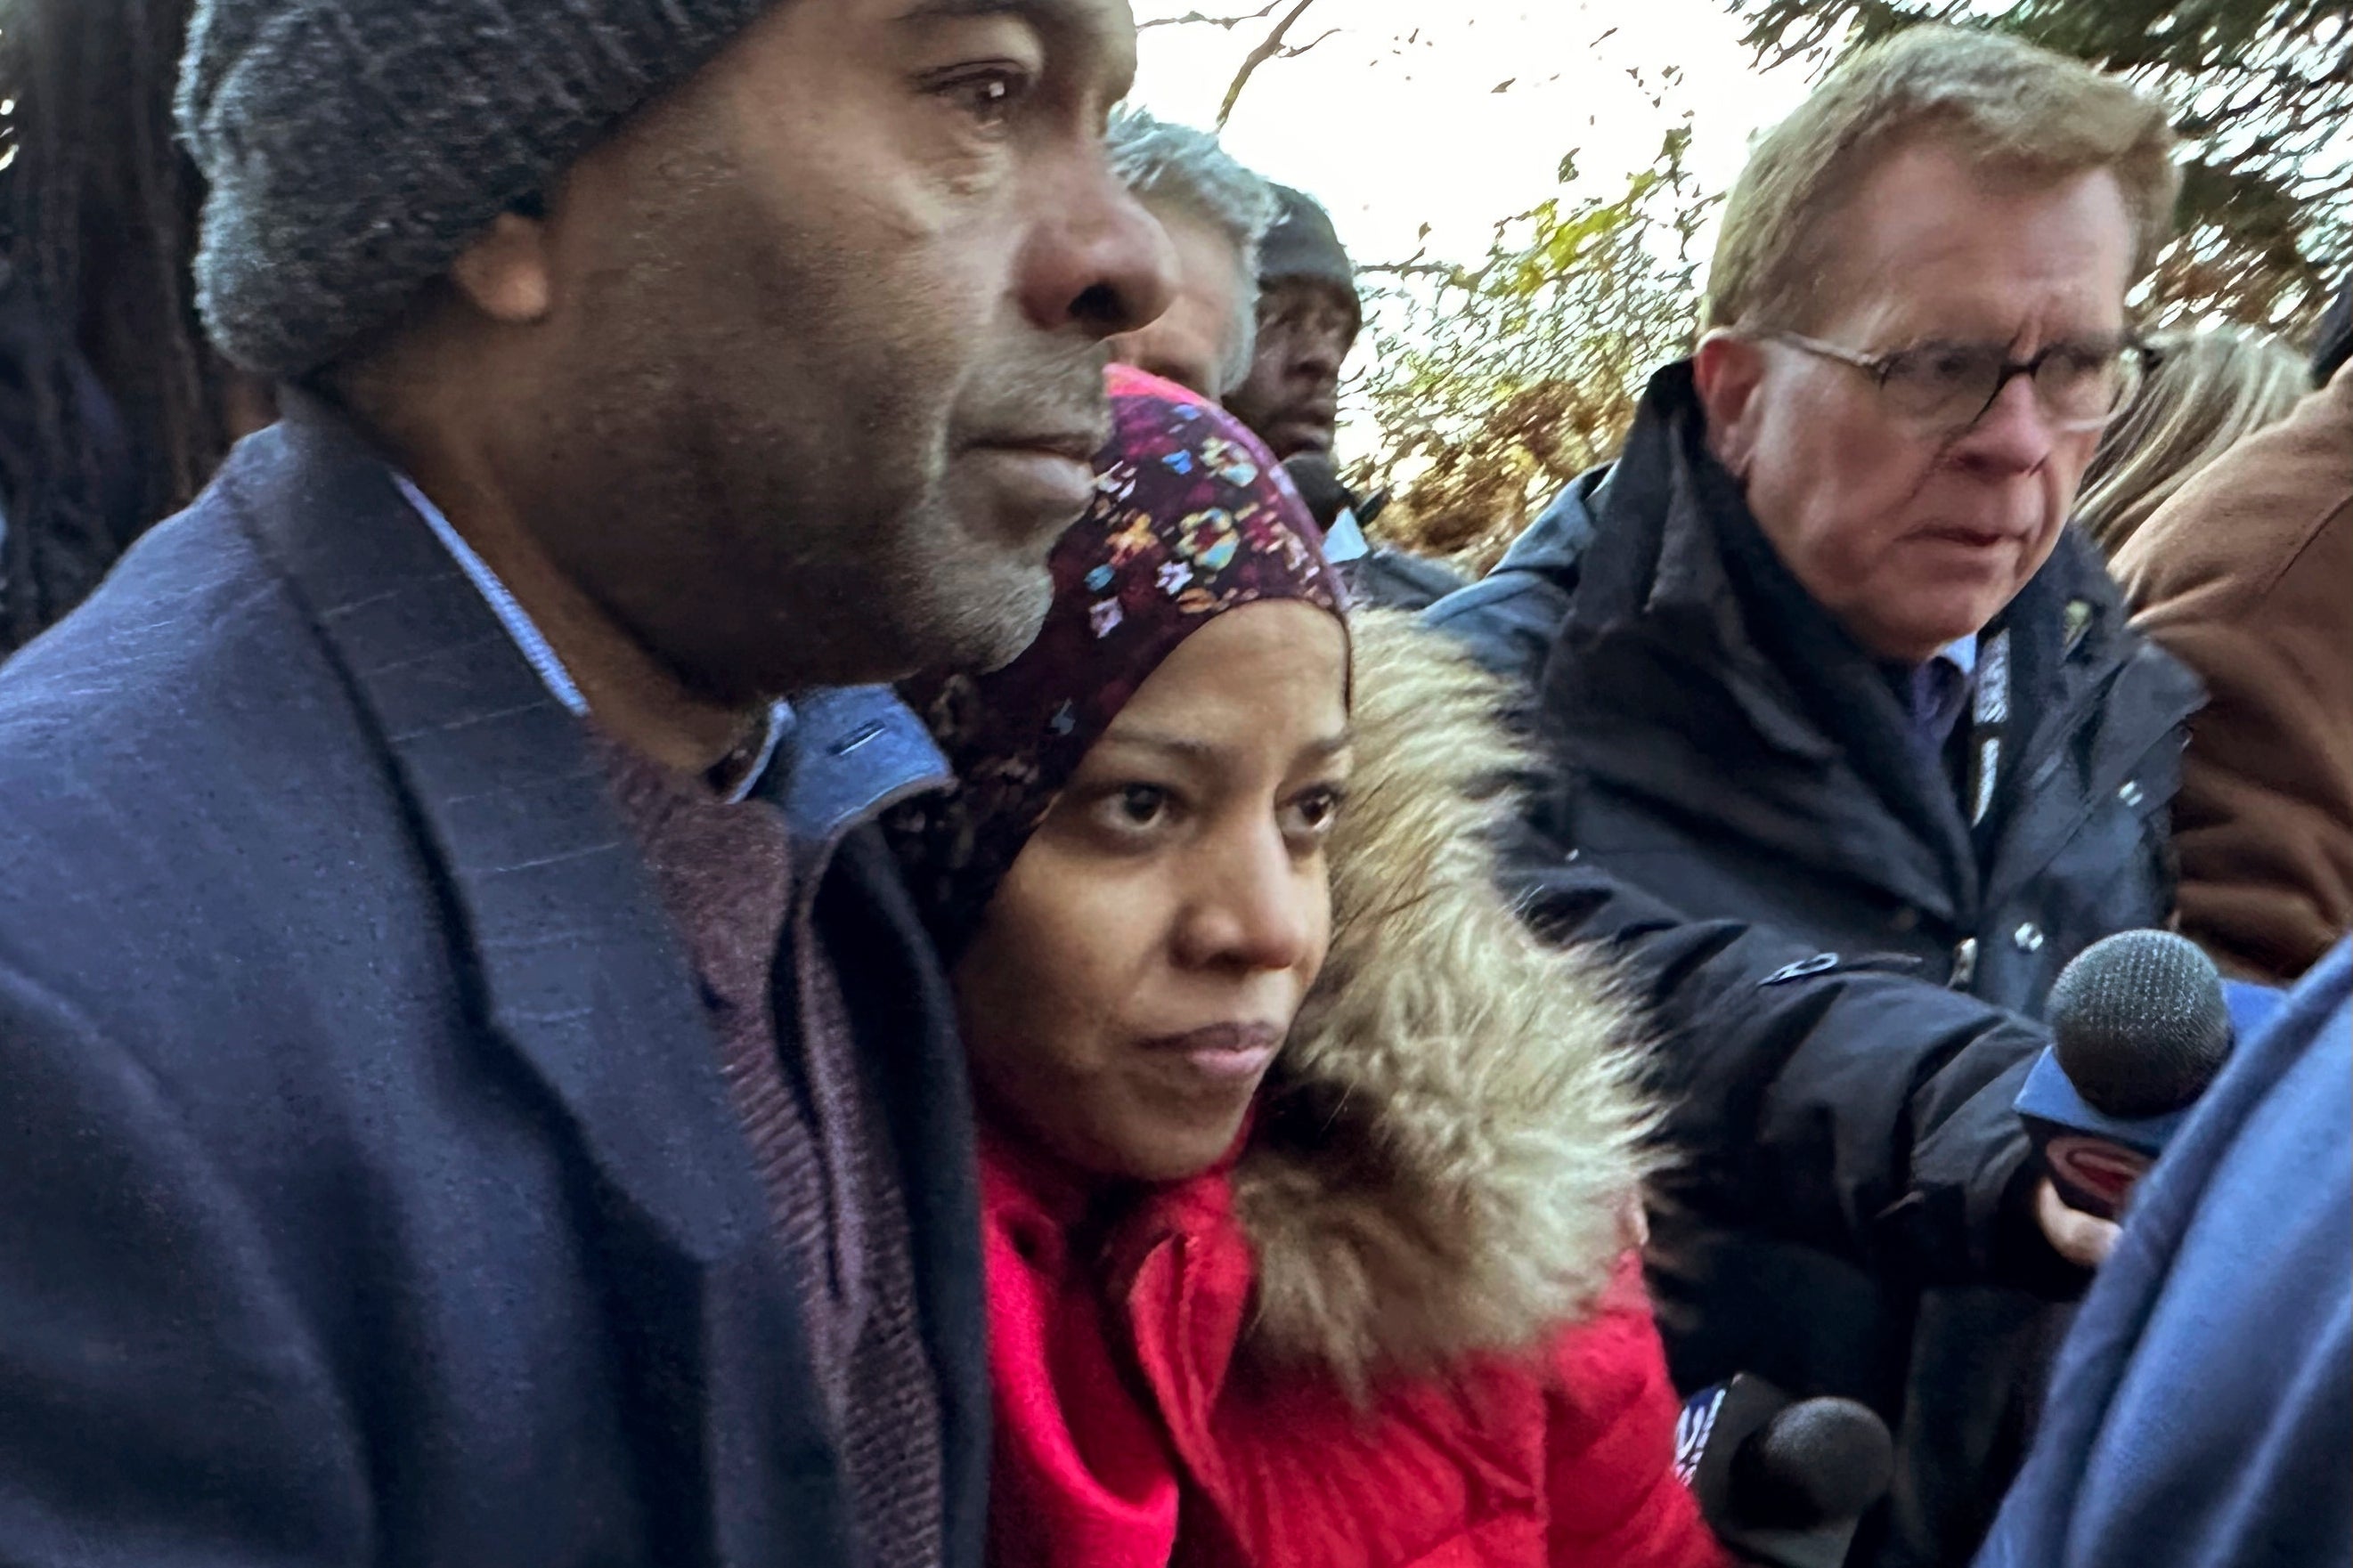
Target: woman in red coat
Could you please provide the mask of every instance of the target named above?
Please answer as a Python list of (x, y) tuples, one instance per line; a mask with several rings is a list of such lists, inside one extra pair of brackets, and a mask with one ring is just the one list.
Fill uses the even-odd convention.
[(1168, 384), (1114, 370), (1115, 437), (1098, 465), (1097, 502), (1054, 552), (1055, 597), (1038, 643), (1005, 671), (925, 684), (916, 694), (964, 783), (955, 796), (911, 810), (899, 842), (953, 967), (982, 1117), (985, 1237), (997, 1416), (990, 1542), (997, 1568), (1392, 1568), (1518, 1564), (1683, 1568), (1723, 1560), (1672, 1467), (1676, 1408), (1627, 1232), (1648, 1129), (1628, 1022), (1590, 963), (1532, 941), (1492, 891), (1486, 835), (1512, 808), (1493, 785), (1519, 761), (1491, 719), (1494, 694), (1458, 657), (1399, 621), (1345, 620), (1338, 588), (1279, 468), (1237, 423)]

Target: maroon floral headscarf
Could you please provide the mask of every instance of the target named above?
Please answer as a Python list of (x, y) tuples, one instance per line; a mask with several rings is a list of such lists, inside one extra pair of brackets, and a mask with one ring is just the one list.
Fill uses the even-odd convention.
[(1251, 603), (1296, 599), (1344, 616), (1345, 595), (1337, 574), (1323, 561), (1313, 520), (1286, 474), (1255, 437), (1230, 416), (1173, 383), (1120, 365), (1108, 372), (1114, 435), (1097, 458), (1094, 500), (1050, 554), (1053, 600), (1034, 644), (994, 674), (918, 678), (901, 692), (924, 719), (960, 780), (954, 792), (903, 806), (889, 824), (913, 890), (948, 962), (960, 955), (1002, 879), (1092, 746), (1172, 649), (1216, 616)]

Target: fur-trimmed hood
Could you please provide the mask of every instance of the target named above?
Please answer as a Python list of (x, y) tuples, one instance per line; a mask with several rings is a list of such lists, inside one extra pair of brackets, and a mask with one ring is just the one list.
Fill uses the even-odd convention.
[(1257, 1262), (1257, 1306), (1244, 1353), (1276, 1363), (1318, 1363), (1357, 1390), (1380, 1373), (1431, 1373), (1471, 1354), (1523, 1350), (1588, 1312), (1624, 1249), (1620, 1215), (1651, 1162), (1652, 1112), (1637, 1087), (1641, 1064), (1636, 1018), (1597, 959), (1542, 943), (1522, 925), (1495, 887), (1493, 841), (1517, 803), (1501, 782), (1526, 769), (1530, 759), (1497, 720), (1503, 691), (1448, 639), (1395, 614), (1363, 610), (1353, 616), (1356, 762), (1348, 805), (1330, 841), (1335, 933), (1324, 969), (1269, 1081), (1254, 1134), (1234, 1172), (1235, 1204)]

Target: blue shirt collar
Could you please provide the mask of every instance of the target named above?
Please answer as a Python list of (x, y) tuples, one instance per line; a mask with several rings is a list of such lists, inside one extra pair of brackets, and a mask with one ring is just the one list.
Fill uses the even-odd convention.
[(1932, 655), (1932, 659), (1942, 659), (1950, 663), (1966, 677), (1975, 674), (1978, 652), (1978, 639), (1977, 634), (1968, 634), (1946, 645)]
[[(451, 525), (445, 515), (405, 474), (393, 470), (393, 481), (478, 592), (551, 695), (576, 718), (586, 719), (589, 713), (587, 701), (554, 649), (504, 584)], [(796, 721), (790, 704), (779, 700), (771, 708), (763, 735), (748, 767), (724, 797), (733, 804), (749, 798), (760, 785)]]

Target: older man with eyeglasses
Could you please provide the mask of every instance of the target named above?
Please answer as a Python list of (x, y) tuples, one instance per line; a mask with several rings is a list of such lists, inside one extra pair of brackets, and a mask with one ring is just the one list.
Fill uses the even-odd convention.
[(1895, 1498), (1856, 1559), (1889, 1564), (1966, 1560), (2016, 1461), (2053, 1296), (2079, 1284), (2107, 1234), (2057, 1207), (2030, 1163), (2009, 1101), (2043, 1033), (2035, 1019), (2061, 967), (2097, 938), (2167, 920), (2173, 903), (2166, 818), (2196, 682), (2135, 634), (2096, 552), (2067, 527), (2081, 474), (2141, 377), (2126, 299), (2167, 237), (2177, 178), (2163, 107), (2073, 62), (1999, 37), (1924, 26), (1854, 57), (1757, 146), (1726, 207), (1698, 352), (1654, 377), (1619, 461), (1578, 480), (1490, 578), (1430, 612), (1517, 682), (1553, 773), (1514, 874), (1541, 924), (1618, 946), (1660, 1020), (1680, 1166), (1656, 1196), (1652, 1276), (1679, 1381), (1697, 1388), (1745, 1369), (1792, 1389), (1864, 1398), (1898, 1427)]

